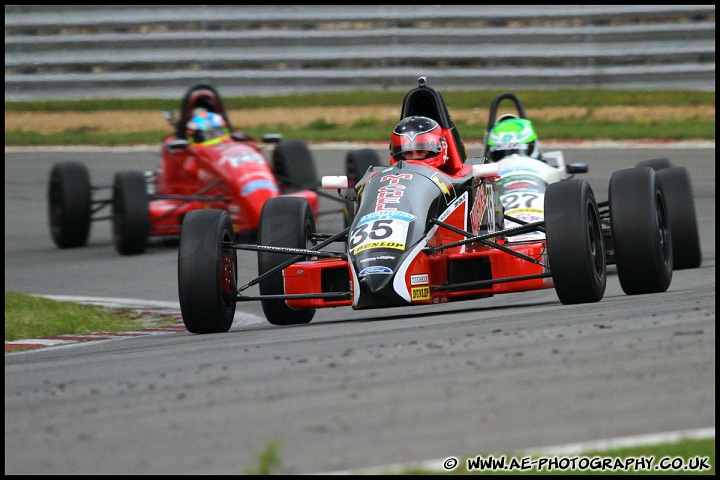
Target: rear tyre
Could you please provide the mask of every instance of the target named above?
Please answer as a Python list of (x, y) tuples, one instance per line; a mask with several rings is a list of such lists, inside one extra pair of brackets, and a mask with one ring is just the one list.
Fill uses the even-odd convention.
[(184, 324), (188, 331), (200, 334), (228, 332), (233, 322), (236, 308), (237, 254), (233, 246), (235, 242), (234, 232), (230, 216), (226, 211), (217, 209), (192, 210), (185, 216), (182, 224), (178, 257), (178, 282), (180, 306)]
[(657, 158), (655, 159), (651, 159), (638, 162), (636, 166), (639, 167), (648, 167), (654, 170), (658, 171), (660, 170), (674, 167), (674, 166), (670, 159), (666, 158)]
[[(350, 190), (346, 191), (346, 195), (353, 197), (355, 192), (352, 190), (362, 178), (371, 166), (381, 166), (382, 164), (379, 156), (375, 150), (370, 148), (363, 148), (349, 151), (346, 157), (345, 166), (346, 173), (348, 180), (348, 185)], [(344, 227), (346, 228), (351, 225), (355, 215), (355, 202), (346, 199), (344, 203)]]
[(278, 184), (281, 190), (285, 193), (300, 190), (316, 188), (320, 184), (312, 155), (306, 143), (300, 139), (292, 139), (279, 142), (272, 154), (272, 167), (277, 179)]
[(345, 163), (346, 167), (346, 174), (348, 178), (348, 186), (353, 189), (357, 183), (365, 174), (371, 166), (380, 166), (382, 163), (379, 156), (375, 150), (370, 148), (363, 148), (348, 152)]
[(144, 252), (147, 245), (150, 229), (149, 202), (145, 177), (142, 172), (129, 171), (127, 172), (118, 172), (115, 176), (113, 185), (112, 214), (113, 237), (116, 249), (121, 255), (139, 254)]
[(700, 266), (702, 259), (700, 240), (691, 181), (687, 169), (683, 167), (667, 168), (657, 171), (657, 176), (661, 179), (667, 201), (665, 203), (672, 241), (673, 261), (673, 269), (676, 270), (696, 268)]
[(54, 165), (50, 173), (47, 192), (49, 225), (52, 238), (57, 247), (64, 249), (85, 246), (89, 236), (91, 220), (91, 189), (89, 172), (84, 164), (77, 162), (63, 162)]
[(610, 221), (618, 275), (623, 291), (629, 295), (664, 292), (668, 289), (672, 278), (673, 260), (673, 251), (666, 206), (666, 196), (661, 179), (651, 167), (638, 167), (616, 171), (611, 175), (609, 186), (609, 199)]
[[(315, 232), (315, 224), (313, 212), (308, 201), (301, 197), (275, 197), (267, 200), (261, 212), (258, 233), (258, 245), (268, 246), (298, 248), (307, 248), (313, 245), (309, 236)], [(294, 310), (287, 306), (284, 300), (261, 300), (262, 308), (269, 323), (276, 325), (292, 325), (309, 323), (314, 316), (316, 309)], [(258, 251), (258, 274), (262, 275), (279, 265), (289, 260), (293, 255), (279, 253)], [(284, 295), (284, 286), (282, 270), (259, 282), (259, 290), (261, 295)]]
[(605, 291), (607, 274), (601, 224), (598, 209), (592, 189), (587, 181), (573, 179), (549, 184), (545, 194), (545, 224), (549, 263), (556, 292), (561, 302), (566, 305), (597, 302), (602, 299)]

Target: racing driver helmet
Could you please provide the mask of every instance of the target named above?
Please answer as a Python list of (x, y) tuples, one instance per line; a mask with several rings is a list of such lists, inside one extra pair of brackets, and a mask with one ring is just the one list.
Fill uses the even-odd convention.
[(491, 161), (496, 162), (505, 157), (514, 154), (522, 155), (537, 159), (541, 159), (539, 142), (535, 131), (530, 120), (508, 116), (503, 116), (495, 125), (490, 132), (488, 138), (489, 156)]
[(442, 168), (448, 160), (447, 151), (447, 146), (442, 129), (436, 121), (430, 118), (421, 116), (411, 116), (403, 119), (394, 127), (391, 137), (390, 148), (391, 156), (394, 161), (415, 160), (425, 162), (437, 168)]
[(221, 115), (211, 112), (204, 108), (195, 108), (192, 113), (192, 117), (187, 124), (186, 133), (188, 138), (192, 143), (203, 144), (207, 145), (221, 142), (223, 136), (228, 134), (225, 121)]

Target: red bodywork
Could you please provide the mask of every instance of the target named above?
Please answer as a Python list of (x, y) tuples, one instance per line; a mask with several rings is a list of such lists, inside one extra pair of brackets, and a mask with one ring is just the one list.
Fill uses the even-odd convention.
[[(269, 163), (254, 140), (237, 141), (229, 137), (221, 143), (210, 145), (191, 145), (184, 149), (174, 149), (171, 145), (176, 136), (167, 136), (163, 142), (161, 164), (156, 180), (156, 195), (167, 198), (150, 200), (151, 236), (179, 234), (183, 216), (192, 209), (217, 208), (227, 210), (231, 217), (236, 232), (257, 230), (260, 212), (265, 201), (281, 193)], [(315, 212), (318, 208), (318, 193), (308, 190), (291, 193), (306, 198)]]
[[(509, 254), (497, 248), (477, 243), (455, 246), (431, 252), (419, 251), (413, 256), (404, 276), (405, 285), (411, 293), (412, 304), (432, 304), (486, 297), (496, 294), (529, 291), (555, 287), (551, 276), (543, 276), (548, 273), (547, 264), (546, 241), (508, 242), (503, 238), (490, 237), (495, 244), (537, 260), (537, 264)], [(344, 269), (351, 283), (349, 291), (357, 291), (352, 284), (358, 278), (353, 274), (351, 262), (337, 259), (319, 259), (310, 261), (297, 262), (283, 270), (285, 295), (323, 293), (323, 277)], [(493, 208), (488, 198), (493, 190), (492, 184), (499, 181), (499, 177), (486, 178), (486, 187), (480, 187), (477, 195), (460, 204), (444, 218), (443, 222), (465, 232), (472, 231), (476, 236), (483, 233), (481, 225), (487, 223), (489, 211)], [(430, 167), (422, 160), (406, 160), (406, 164), (415, 164), (440, 173), (454, 183), (461, 182), (471, 176), (472, 165), (462, 159), (451, 132), (446, 130), (444, 135), (449, 145), (447, 162), (442, 170)], [(287, 306), (294, 309), (322, 308), (354, 305), (354, 299), (340, 300), (317, 298), (286, 299)], [(445, 228), (437, 228), (427, 241), (428, 247), (450, 244), (466, 239), (461, 234)], [(464, 278), (464, 270), (476, 272), (469, 275), (466, 287), (447, 289), (441, 287), (449, 284), (458, 285), (458, 278)], [(487, 282), (478, 279), (478, 269), (485, 271)], [(381, 170), (375, 170), (364, 179), (364, 184)], [(517, 280), (530, 275), (535, 278)], [(391, 159), (390, 166), (398, 163)], [(500, 278), (509, 280), (497, 282)]]
[[(271, 166), (256, 140), (233, 127), (219, 94), (210, 84), (199, 84), (190, 88), (182, 100), (179, 119), (173, 124), (176, 132), (163, 138), (160, 165), (154, 179), (154, 195), (150, 197), (149, 212), (151, 227), (149, 234), (155, 236), (179, 234), (184, 215), (191, 210), (213, 208), (227, 210), (231, 217), (236, 233), (257, 230), (261, 208), (266, 200), (283, 194)], [(200, 107), (221, 114), (231, 135), (221, 137), (219, 143), (209, 144), (195, 144), (190, 141), (186, 127), (194, 109)], [(307, 198), (313, 210), (318, 211), (318, 195), (315, 191), (301, 190), (289, 194)]]

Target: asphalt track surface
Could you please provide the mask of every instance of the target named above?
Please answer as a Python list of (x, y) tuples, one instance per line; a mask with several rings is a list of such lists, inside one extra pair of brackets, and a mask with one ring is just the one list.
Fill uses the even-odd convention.
[[(712, 146), (674, 145), (563, 147), (566, 162), (587, 162), (591, 170), (586, 176), (599, 199), (605, 199), (610, 173), (648, 158), (667, 157), (690, 170), (700, 227), (703, 262), (699, 269), (676, 271), (667, 293), (626, 297), (611, 266), (605, 298), (595, 305), (562, 306), (552, 289), (442, 305), (354, 312), (350, 308), (319, 310), (311, 324), (281, 328), (265, 322), (259, 303), (240, 303), (233, 328), (226, 334), (196, 335), (183, 331), (5, 354), (5, 474), (241, 474), (257, 466), (260, 453), (277, 441), (280, 473), (308, 474), (529, 449), (613, 438), (712, 428), (715, 422), (715, 150)], [(46, 180), (53, 162), (76, 159), (88, 163), (93, 183), (110, 182), (115, 171), (155, 168), (160, 153), (155, 150), (115, 151), (5, 151), (5, 290), (52, 296), (78, 296), (177, 306), (177, 245), (156, 241), (143, 256), (120, 257), (112, 248), (109, 223), (94, 224), (88, 247), (61, 251), (51, 242), (46, 217)], [(313, 150), (320, 174), (342, 174), (345, 152), (354, 146), (341, 145)], [(241, 280), (255, 276), (256, 260), (252, 251), (241, 253)], [(384, 158), (387, 146), (377, 146)]]

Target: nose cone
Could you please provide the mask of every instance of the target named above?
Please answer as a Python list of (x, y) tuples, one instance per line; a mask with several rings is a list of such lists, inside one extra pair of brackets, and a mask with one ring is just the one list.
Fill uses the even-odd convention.
[(391, 274), (379, 273), (364, 275), (360, 280), (361, 289), (370, 293), (375, 294), (382, 291), (387, 288), (392, 289), (391, 281), (395, 277)]
[(355, 309), (362, 309), (379, 308), (410, 305), (394, 291), (393, 284), (395, 276), (391, 274), (374, 273), (361, 277), (359, 281), (360, 293), (355, 305)]

